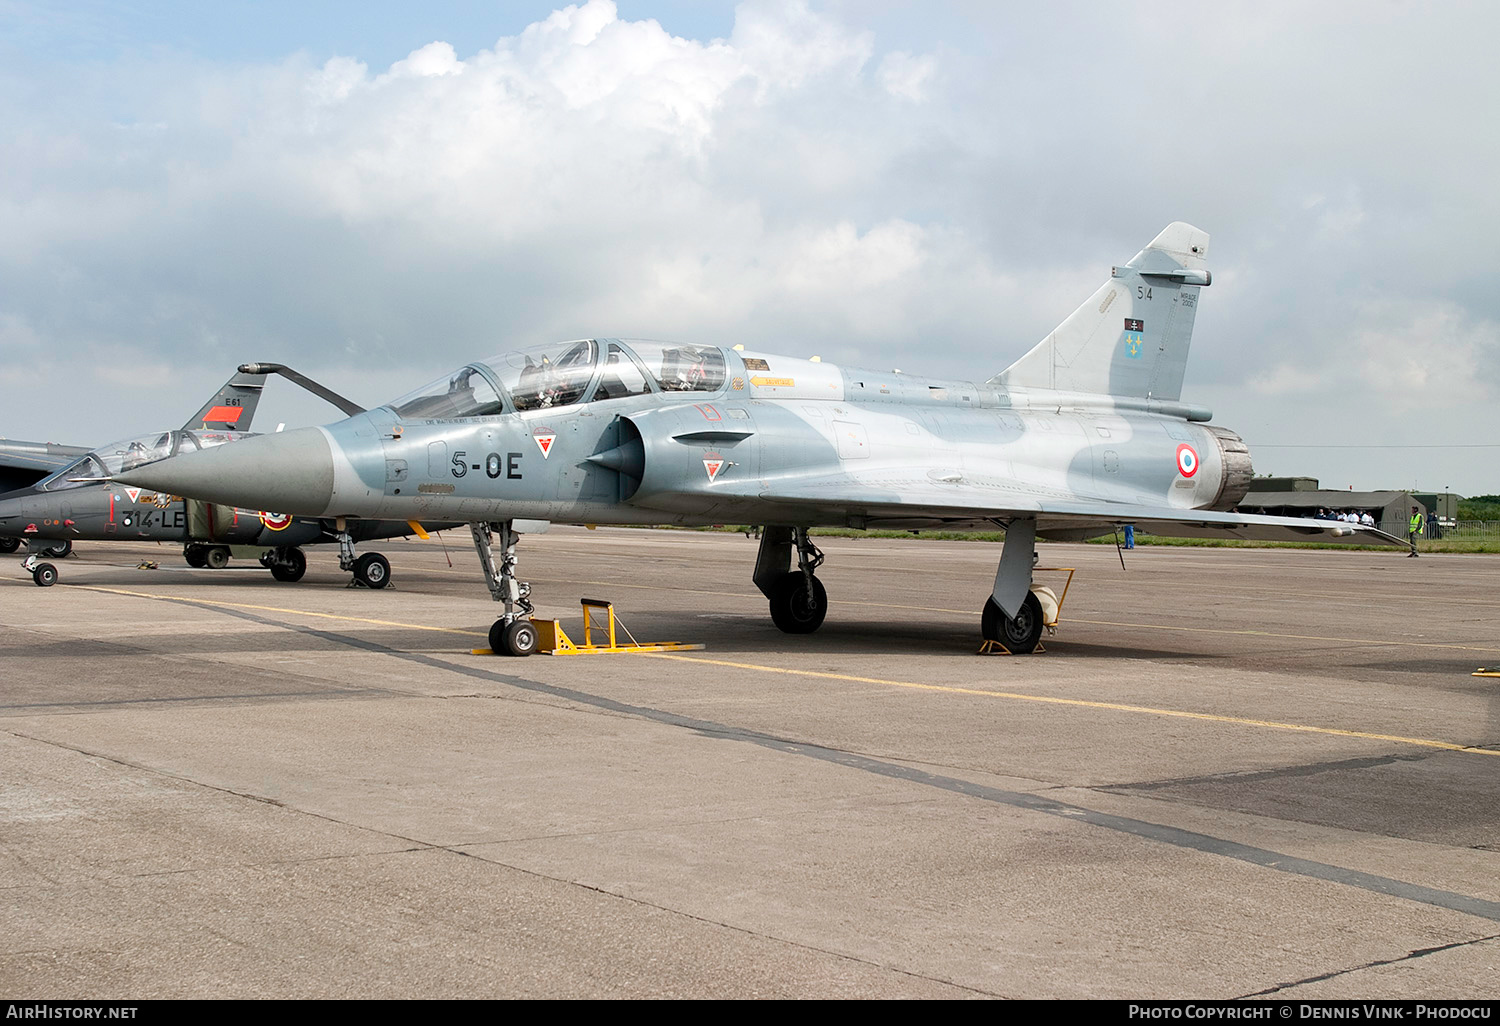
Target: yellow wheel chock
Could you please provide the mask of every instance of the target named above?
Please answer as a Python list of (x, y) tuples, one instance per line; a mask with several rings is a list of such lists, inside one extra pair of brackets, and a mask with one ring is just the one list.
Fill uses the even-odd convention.
[[(680, 642), (641, 643), (637, 641), (625, 625), (616, 615), (612, 602), (585, 598), (580, 601), (584, 619), (583, 644), (578, 644), (568, 637), (558, 620), (532, 619), (538, 634), (538, 652), (554, 656), (604, 654), (619, 654), (703, 650), (706, 645)], [(607, 631), (607, 643), (595, 644), (591, 636), (596, 629)], [(604, 610), (604, 620), (595, 622), (593, 610)], [(623, 644), (619, 642), (617, 632), (623, 633), (628, 642)]]

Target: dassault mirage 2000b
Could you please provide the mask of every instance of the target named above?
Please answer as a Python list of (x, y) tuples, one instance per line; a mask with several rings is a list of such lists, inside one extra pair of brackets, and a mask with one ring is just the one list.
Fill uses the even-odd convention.
[(1204, 265), (1209, 235), (1180, 221), (1169, 226), (1030, 352), (984, 384), (842, 368), (830, 364), (713, 346), (594, 338), (523, 350), (472, 363), (390, 404), (326, 427), (302, 429), (167, 461), (120, 476), (119, 480), (214, 501), (324, 516), (468, 521), (492, 595), (506, 610), (489, 632), (494, 650), (524, 656), (536, 647), (528, 585), (517, 578), (516, 539), (551, 522), (698, 525), (732, 522), (765, 525), (753, 578), (785, 632), (809, 633), (823, 622), (828, 598), (815, 572), (824, 558), (808, 538), (809, 527), (1002, 526), (1007, 536), (982, 619), (982, 634), (1016, 652), (1034, 650), (1044, 624), (1031, 583), (1035, 538), (1082, 539), (1131, 523), (1157, 534), (1267, 539), (1358, 538), (1392, 545), (1400, 540), (1356, 525), (1234, 513), (1253, 475), (1248, 449), (1235, 432), (1207, 424), (1211, 411), (1179, 401), (1199, 295), (1211, 279)]

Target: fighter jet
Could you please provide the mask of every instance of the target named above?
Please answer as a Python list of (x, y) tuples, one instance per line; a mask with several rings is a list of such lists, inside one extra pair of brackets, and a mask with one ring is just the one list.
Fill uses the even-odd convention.
[[(78, 467), (89, 468), (90, 448), (7, 440), (0, 442), (0, 512), (0, 553), (16, 552), (23, 540), (30, 540), (30, 554), (56, 558), (66, 558), (78, 533), (41, 530), (41, 525), (52, 527), (58, 518), (48, 516), (49, 506), (35, 498), (43, 481), (63, 477), (62, 472)], [(211, 432), (206, 438), (231, 439), (250, 429), (266, 375), (240, 372), (224, 384), (184, 427)], [(130, 439), (104, 449), (108, 450), (133, 448), (137, 453), (150, 443), (148, 439)], [(26, 520), (27, 511), (34, 515)]]
[(39, 586), (56, 583), (58, 570), (38, 557), (66, 555), (75, 539), (183, 542), (185, 560), (193, 567), (223, 568), (230, 562), (232, 545), (262, 548), (261, 561), (277, 580), (293, 582), (304, 576), (307, 561), (299, 546), (317, 542), (338, 542), (341, 566), (366, 587), (383, 588), (390, 580), (389, 562), (380, 553), (357, 554), (356, 542), (426, 532), (414, 524), (371, 519), (343, 525), (335, 521), (181, 499), (174, 494), (112, 483), (110, 477), (181, 453), (201, 451), (247, 439), (267, 373), (281, 374), (335, 404), (346, 414), (362, 413), (364, 409), (279, 364), (244, 365), (182, 429), (154, 432), (85, 451), (32, 486), (0, 494), (0, 551), (15, 551), (21, 539), (28, 541), (28, 555), (21, 565)]
[(1034, 651), (1044, 623), (1032, 576), (1036, 538), (1083, 539), (1129, 524), (1162, 535), (1402, 542), (1353, 524), (1235, 513), (1253, 475), (1248, 447), (1235, 432), (1210, 424), (1210, 410), (1180, 400), (1199, 294), (1209, 283), (1206, 232), (1180, 222), (1171, 224), (1027, 354), (983, 383), (937, 380), (707, 345), (592, 338), (511, 352), (469, 364), (389, 404), (333, 425), (263, 437), (120, 474), (118, 481), (229, 503), (328, 517), (441, 518), (468, 521), (491, 595), (505, 610), (489, 632), (494, 651), (526, 656), (536, 645), (529, 585), (517, 577), (518, 536), (553, 522), (674, 525), (765, 524), (753, 575), (777, 626), (790, 633), (814, 632), (826, 617), (828, 598), (815, 572), (824, 558), (808, 536), (811, 527), (893, 528), (1002, 527), (1006, 537), (993, 587), (982, 608), (981, 633), (1015, 652)]

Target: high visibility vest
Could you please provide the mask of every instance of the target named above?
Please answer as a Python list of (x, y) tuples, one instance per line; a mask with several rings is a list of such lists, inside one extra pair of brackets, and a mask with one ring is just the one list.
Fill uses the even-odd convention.
[(1420, 513), (1411, 515), (1409, 530), (1412, 533), (1421, 533), (1424, 526), (1424, 516)]

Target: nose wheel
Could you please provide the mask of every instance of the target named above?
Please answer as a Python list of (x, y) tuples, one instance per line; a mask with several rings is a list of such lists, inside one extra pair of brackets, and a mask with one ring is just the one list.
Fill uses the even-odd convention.
[(538, 649), (538, 635), (535, 627), (529, 619), (523, 618), (514, 619), (508, 623), (503, 618), (494, 622), (489, 631), (490, 648), (497, 653), (520, 657), (529, 656)]
[(53, 564), (39, 561), (37, 548), (33, 544), (31, 550), (21, 563), (21, 569), (31, 575), (35, 584), (40, 587), (49, 587), (56, 583), (58, 576), (58, 571)]
[(378, 553), (356, 554), (352, 537), (344, 528), (344, 522), (341, 518), (338, 522), (339, 563), (341, 569), (352, 573), (353, 577), (352, 586), (381, 590), (390, 583), (391, 575), (390, 564), (384, 556)]
[(390, 582), (390, 566), (388, 561), (383, 555), (376, 553), (367, 553), (357, 560), (353, 569), (354, 581), (374, 590), (383, 588)]

